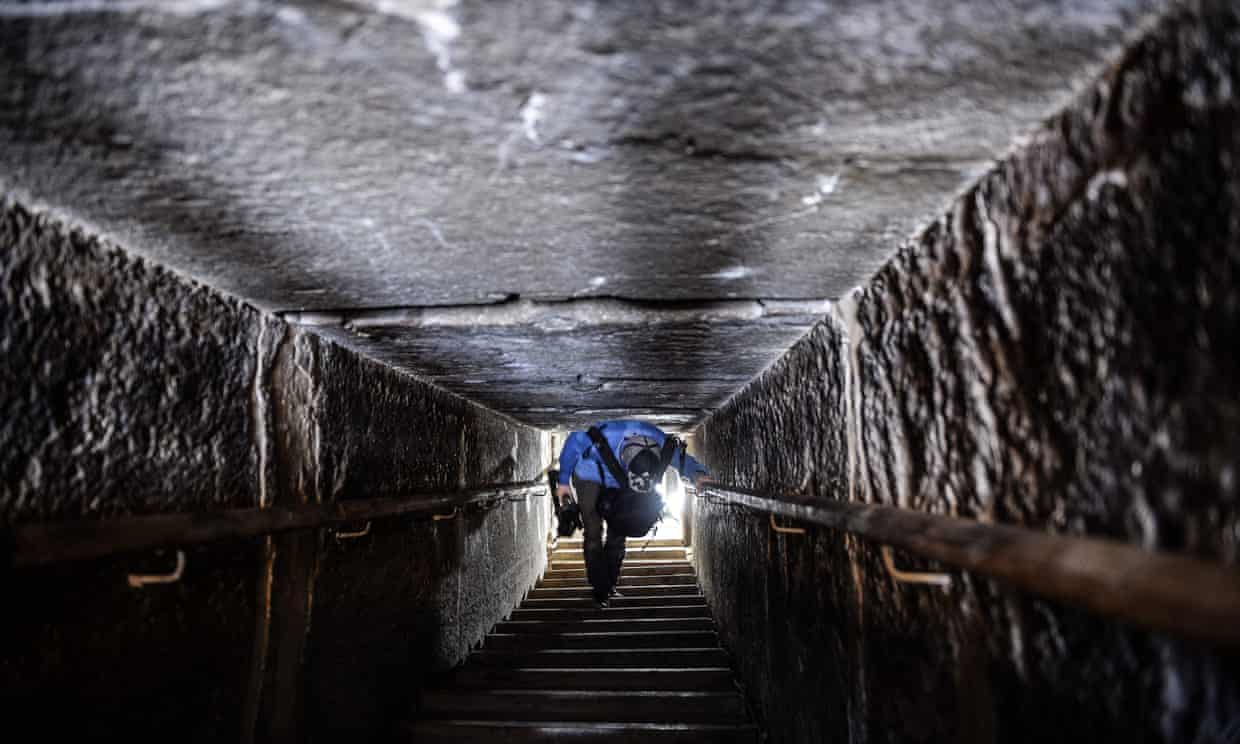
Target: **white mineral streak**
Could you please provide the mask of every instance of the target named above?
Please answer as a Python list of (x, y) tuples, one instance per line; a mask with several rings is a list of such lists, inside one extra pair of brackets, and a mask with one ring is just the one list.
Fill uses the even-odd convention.
[(808, 207), (815, 207), (822, 203), (825, 197), (835, 192), (840, 182), (841, 174), (837, 172), (832, 174), (819, 174), (815, 181), (815, 188), (813, 192), (807, 195), (803, 196), (801, 200), (802, 204)]
[(858, 353), (859, 343), (862, 334), (857, 318), (857, 295), (860, 290), (856, 290), (833, 305), (833, 312), (839, 324), (845, 331), (845, 352), (849, 361), (844, 370), (845, 421), (848, 468), (848, 502), (864, 501), (863, 494), (858, 492), (858, 482), (864, 483), (864, 451), (860, 438), (860, 397), (857, 390), (860, 368)]
[(741, 265), (724, 268), (718, 271), (702, 275), (702, 278), (729, 281), (736, 280), (752, 276), (756, 273), (754, 269)]
[(541, 141), (537, 128), (543, 117), (547, 99), (542, 93), (535, 91), (529, 97), (519, 112), (525, 137), (533, 144), (540, 145)]
[(359, 4), (366, 5), (379, 12), (413, 21), (419, 26), (427, 48), (435, 58), (438, 67), (443, 76), (444, 87), (451, 93), (463, 93), (466, 88), (466, 76), (464, 71), (452, 66), (451, 44), (459, 37), (461, 30), (460, 25), (449, 11), (457, 4), (457, 0), (356, 0)]

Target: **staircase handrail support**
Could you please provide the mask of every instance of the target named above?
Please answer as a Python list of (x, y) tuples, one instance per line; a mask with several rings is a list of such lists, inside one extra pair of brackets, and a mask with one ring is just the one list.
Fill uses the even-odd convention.
[(549, 490), (544, 478), (530, 481), (493, 484), (460, 491), (416, 494), (401, 498), (354, 499), (289, 506), (274, 506), (189, 513), (171, 513), (91, 520), (18, 524), (6, 530), (10, 565), (21, 567), (97, 558), (123, 553), (160, 548), (174, 548), (229, 539), (244, 538), (425, 513), (440, 513), (497, 500), (518, 502), (520, 497), (547, 495)]
[(846, 532), (954, 567), (976, 573), (1028, 592), (1151, 629), (1227, 647), (1240, 648), (1240, 568), (1186, 556), (1157, 552), (1109, 539), (1052, 534), (1025, 527), (989, 523), (885, 505), (824, 499), (811, 502), (793, 502), (712, 483), (695, 490), (700, 497)]

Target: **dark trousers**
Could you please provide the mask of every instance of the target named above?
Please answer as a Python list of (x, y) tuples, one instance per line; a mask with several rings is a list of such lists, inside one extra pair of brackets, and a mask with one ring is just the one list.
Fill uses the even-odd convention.
[(618, 582), (625, 553), (625, 536), (608, 528), (604, 543), (604, 521), (598, 511), (598, 503), (603, 489), (601, 484), (573, 477), (572, 481), (580, 508), (584, 530), (583, 548), (587, 577), (596, 599), (605, 599)]

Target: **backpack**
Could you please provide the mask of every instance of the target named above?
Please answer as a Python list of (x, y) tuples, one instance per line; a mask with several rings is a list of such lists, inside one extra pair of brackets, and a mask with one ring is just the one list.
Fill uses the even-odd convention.
[[(587, 433), (611, 475), (622, 487), (618, 489), (604, 487), (600, 494), (597, 508), (600, 516), (607, 521), (609, 530), (615, 530), (627, 537), (641, 537), (648, 533), (662, 518), (664, 507), (662, 497), (653, 489), (644, 493), (629, 489), (627, 473), (598, 427), (591, 427)], [(683, 446), (677, 438), (668, 435), (659, 454), (659, 469), (653, 474), (656, 481), (660, 480), (678, 449)], [(627, 456), (625, 461), (631, 461), (636, 453), (644, 449), (654, 449), (653, 441), (640, 442), (635, 439), (623, 442), (621, 449)]]

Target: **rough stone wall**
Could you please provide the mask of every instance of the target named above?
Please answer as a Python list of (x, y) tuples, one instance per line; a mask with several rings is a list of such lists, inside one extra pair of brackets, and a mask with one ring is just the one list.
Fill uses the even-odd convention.
[[(1234, 564), (1240, 561), (1240, 504), (1235, 471), (1240, 442), (1240, 144), (1240, 18), (1233, 3), (1178, 4), (1067, 110), (1046, 123), (780, 361), (696, 431), (696, 446), (722, 480), (798, 498), (869, 501), (1071, 534), (1105, 537)], [(982, 578), (955, 571), (950, 589), (895, 584), (882, 568), (876, 545), (813, 527), (805, 537), (774, 535), (763, 516), (698, 502), (693, 530), (699, 572), (722, 632), (774, 741), (1092, 741), (1233, 742), (1240, 736), (1240, 665), (1233, 656), (1018, 594)], [(906, 555), (896, 557), (910, 568), (931, 568)]]
[[(549, 458), (548, 437), (364, 358), (121, 251), (98, 237), (6, 197), (0, 205), (0, 525), (398, 496), (537, 477)], [(8, 572), (0, 647), (0, 699), (6, 724), (55, 738), (219, 740), (312, 738), (343, 730), (372, 734), (401, 715), (418, 678), (431, 668), (454, 664), (522, 595), (542, 570), (547, 503), (538, 498), (444, 521), (404, 517), (375, 523), (365, 538), (338, 541), (329, 530), (189, 547), (184, 578), (178, 583), (131, 590), (126, 574), (169, 570), (173, 554), (141, 554)]]
[(82, 232), (39, 217), (13, 203), (4, 203), (0, 215), (0, 328), (0, 418), (1, 522), (116, 516), (173, 509), (186, 511), (256, 505), (259, 464), (251, 396), (262, 316), (205, 288), (187, 285), (171, 274), (102, 247)]

